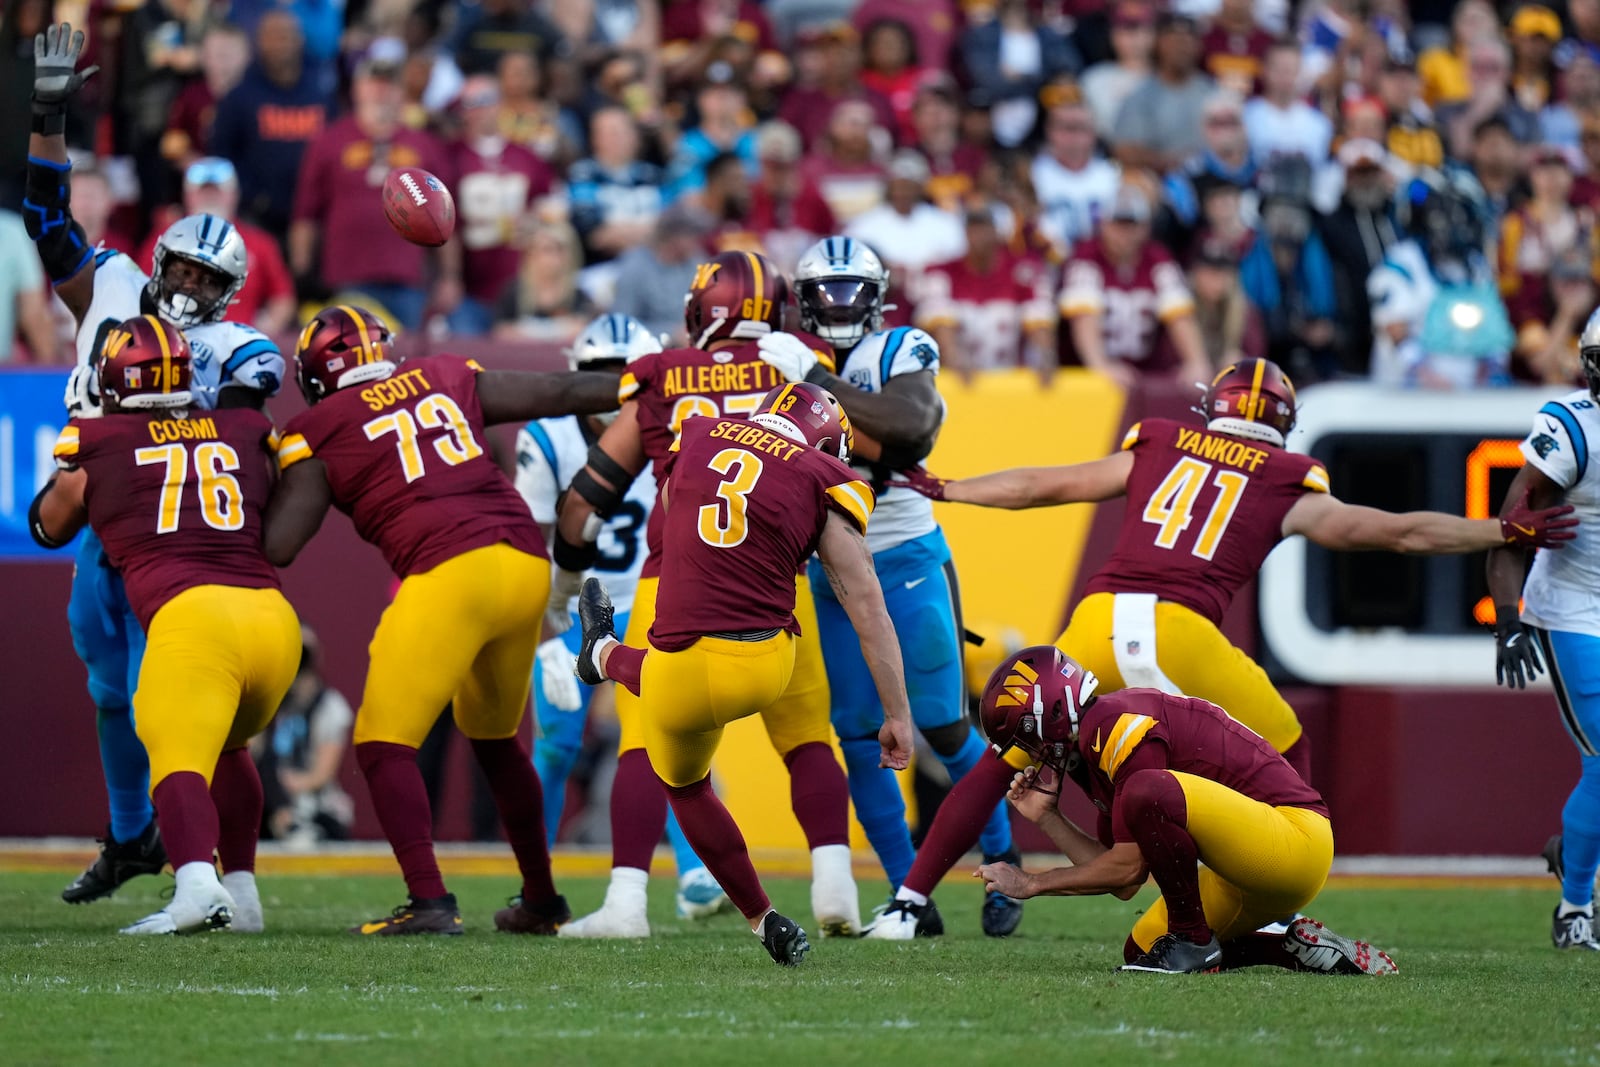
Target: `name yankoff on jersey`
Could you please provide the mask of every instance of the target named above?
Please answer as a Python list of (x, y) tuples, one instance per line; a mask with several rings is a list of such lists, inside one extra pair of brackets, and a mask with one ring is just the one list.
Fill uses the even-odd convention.
[(785, 383), (783, 377), (768, 364), (759, 361), (739, 364), (724, 364), (668, 368), (662, 381), (662, 394), (669, 398), (683, 394), (763, 392)]
[(214, 419), (209, 417), (187, 419), (166, 419), (149, 422), (148, 427), (152, 441), (156, 443), (164, 443), (188, 440), (215, 438), (217, 434)]
[(1235, 467), (1246, 467), (1251, 471), (1257, 470), (1267, 459), (1269, 454), (1265, 450), (1249, 446), (1228, 438), (1216, 436), (1193, 430), (1178, 429), (1176, 447), (1199, 457)]

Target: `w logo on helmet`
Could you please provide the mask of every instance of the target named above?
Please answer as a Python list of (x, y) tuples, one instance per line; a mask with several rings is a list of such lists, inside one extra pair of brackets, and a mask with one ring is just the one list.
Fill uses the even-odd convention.
[(698, 265), (691, 286), (691, 290), (701, 290), (711, 285), (722, 264), (717, 262), (706, 262)]
[(1032, 698), (1032, 689), (1038, 678), (1038, 673), (1026, 663), (1019, 660), (1013, 663), (1011, 673), (1005, 678), (1002, 691), (996, 696), (995, 704), (1002, 707), (1017, 706), (1026, 706)]

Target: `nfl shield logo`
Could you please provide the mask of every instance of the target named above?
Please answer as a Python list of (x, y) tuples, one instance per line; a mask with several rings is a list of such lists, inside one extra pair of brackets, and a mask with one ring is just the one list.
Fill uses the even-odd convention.
[(811, 408), (813, 414), (820, 416), (824, 414), (824, 407), (819, 401), (812, 401)]
[(142, 379), (141, 368), (136, 366), (125, 368), (125, 388), (136, 389), (141, 388)]
[(1126, 643), (1126, 650), (1128, 655), (1133, 656), (1139, 653), (1141, 646), (1140, 642), (1136, 640), (1131, 640)]

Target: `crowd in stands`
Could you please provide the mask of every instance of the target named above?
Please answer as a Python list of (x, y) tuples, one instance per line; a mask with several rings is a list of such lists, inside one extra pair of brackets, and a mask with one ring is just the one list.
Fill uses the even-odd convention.
[[(73, 211), (93, 239), (148, 259), (159, 229), (184, 211), (212, 210), (243, 222), (252, 276), (232, 315), (285, 335), (309, 303), (359, 298), (406, 329), (564, 343), (598, 310), (625, 311), (681, 341), (683, 292), (706, 251), (756, 249), (790, 270), (809, 243), (836, 231), (869, 242), (892, 269), (889, 323), (929, 329), (953, 372), (1084, 364), (1126, 383), (1147, 375), (1197, 377), (1240, 356), (1271, 355), (1302, 382), (1342, 377), (1438, 387), (1574, 380), (1577, 334), (1595, 307), (1600, 266), (1600, 0), (1561, 5), (1328, 0), (475, 0), (8, 0), (0, 28), (0, 79), (13, 106), (0, 115), (0, 359), (53, 363), (72, 358), (20, 222), (34, 33), (55, 19), (86, 25), (98, 73), (68, 116)], [(455, 190), (458, 238), (436, 251), (409, 245), (385, 225), (377, 189), (393, 166), (424, 166)]]

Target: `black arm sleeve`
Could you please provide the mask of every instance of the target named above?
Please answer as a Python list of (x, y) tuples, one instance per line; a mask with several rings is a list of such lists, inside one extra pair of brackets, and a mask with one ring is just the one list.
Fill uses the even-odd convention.
[(62, 548), (71, 541), (70, 537), (64, 541), (57, 541), (44, 530), (41, 513), (42, 500), (55, 484), (55, 478), (51, 478), (44, 488), (34, 497), (30, 505), (28, 516), (28, 525), (30, 534), (35, 542), (43, 548), (52, 550)]
[(94, 252), (81, 225), (71, 216), (69, 176), (72, 164), (60, 164), (30, 155), (28, 159), (23, 215), (27, 231), (36, 244), (44, 269), (52, 282), (60, 282), (74, 276), (90, 262)]

